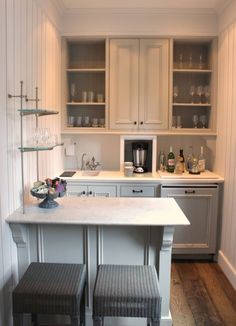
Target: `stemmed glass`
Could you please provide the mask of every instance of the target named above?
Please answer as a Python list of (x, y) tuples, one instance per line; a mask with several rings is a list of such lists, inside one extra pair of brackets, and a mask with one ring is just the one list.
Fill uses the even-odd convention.
[(179, 69), (183, 69), (183, 53), (180, 53), (179, 58)]
[(76, 88), (74, 83), (72, 83), (70, 88), (71, 102), (75, 102), (75, 98)]
[(173, 88), (173, 92), (174, 102), (175, 103), (178, 101), (176, 100), (179, 94), (179, 91), (178, 86), (174, 86)]
[(199, 121), (198, 116), (199, 115), (193, 115), (192, 121), (193, 121), (194, 128), (197, 128), (198, 124), (198, 119)]
[(205, 115), (201, 115), (200, 117), (200, 121), (202, 125), (202, 128), (206, 128), (207, 120), (207, 116)]
[(206, 99), (206, 103), (209, 103), (210, 93), (210, 88), (208, 85), (204, 87), (204, 91)]
[(192, 85), (191, 87), (190, 85), (190, 89), (189, 93), (191, 96), (191, 100), (193, 104), (194, 102), (195, 88), (196, 87)]
[(201, 85), (197, 87), (197, 94), (199, 97), (199, 103), (201, 103), (202, 102), (203, 88)]

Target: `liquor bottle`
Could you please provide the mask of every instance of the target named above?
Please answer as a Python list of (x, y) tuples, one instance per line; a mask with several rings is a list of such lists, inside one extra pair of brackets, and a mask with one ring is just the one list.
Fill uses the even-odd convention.
[(190, 172), (192, 167), (192, 163), (194, 156), (192, 152), (192, 146), (189, 146), (189, 151), (187, 157), (186, 163), (186, 167), (187, 171), (188, 171)]
[(161, 172), (165, 171), (166, 165), (166, 160), (165, 155), (163, 151), (160, 152), (159, 161), (159, 165), (160, 171), (163, 171)]
[(201, 151), (199, 157), (198, 164), (199, 172), (204, 172), (205, 170), (205, 159), (203, 150), (203, 146), (201, 146)]
[(167, 158), (167, 172), (174, 173), (175, 167), (175, 156), (172, 150), (172, 146), (170, 146), (170, 151)]
[(181, 172), (184, 173), (185, 169), (185, 158), (183, 153), (183, 149), (180, 149), (179, 160), (180, 164), (181, 162), (180, 169), (181, 167)]

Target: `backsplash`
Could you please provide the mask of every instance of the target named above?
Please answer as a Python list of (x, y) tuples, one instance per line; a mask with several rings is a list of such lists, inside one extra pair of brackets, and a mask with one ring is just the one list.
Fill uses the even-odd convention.
[[(66, 156), (64, 151), (64, 169), (81, 169), (81, 162), (82, 154), (86, 152), (86, 160), (91, 159), (93, 155), (96, 160), (101, 163), (101, 170), (120, 170), (120, 135), (63, 135), (62, 140), (66, 146), (75, 143), (75, 156)], [(215, 146), (216, 140), (210, 138), (198, 136), (178, 136), (157, 136), (157, 166), (158, 168), (159, 156), (160, 151), (164, 151), (167, 157), (171, 144), (176, 157), (179, 153), (179, 149), (182, 148), (186, 157), (190, 146), (192, 146), (194, 155), (198, 157), (200, 153), (200, 147), (203, 146), (206, 159), (206, 169), (212, 170), (215, 158)]]

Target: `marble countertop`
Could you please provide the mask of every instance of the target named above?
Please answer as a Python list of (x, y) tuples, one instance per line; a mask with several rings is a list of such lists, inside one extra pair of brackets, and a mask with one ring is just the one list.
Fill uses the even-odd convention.
[(9, 223), (32, 224), (57, 224), (102, 225), (125, 225), (148, 226), (158, 226), (189, 225), (189, 221), (173, 198), (114, 198), (92, 197), (64, 197), (56, 199), (60, 206), (52, 209), (43, 209), (38, 207), (38, 201), (34, 201), (33, 203), (26, 205), (25, 214), (22, 213), (20, 209), (16, 211), (5, 220)]
[(198, 175), (193, 175), (186, 172), (182, 174), (177, 174), (165, 172), (158, 171), (153, 173), (133, 174), (133, 176), (129, 177), (124, 176), (124, 173), (120, 171), (99, 171), (99, 174), (95, 176), (85, 175), (83, 171), (78, 171), (71, 177), (63, 178), (70, 182), (84, 181), (88, 182), (123, 182), (138, 183), (142, 182), (165, 183), (223, 183), (224, 179), (220, 176), (210, 171), (206, 171)]

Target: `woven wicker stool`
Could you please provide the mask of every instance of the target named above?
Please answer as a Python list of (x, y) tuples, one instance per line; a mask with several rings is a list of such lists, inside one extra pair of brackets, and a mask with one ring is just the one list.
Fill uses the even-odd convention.
[(71, 319), (71, 325), (76, 326), (83, 324), (85, 326), (85, 292), (86, 270), (85, 265), (79, 264), (38, 263), (31, 263), (13, 292), (13, 314), (14, 326), (24, 326), (24, 313), (31, 313), (34, 325), (37, 325), (37, 314), (60, 315), (69, 315)]
[(100, 265), (98, 271), (93, 298), (93, 326), (99, 326), (103, 324), (103, 319), (105, 316), (128, 317), (146, 317), (148, 326), (151, 324), (156, 326), (160, 324), (161, 305), (161, 301), (157, 274), (154, 266), (109, 265)]

